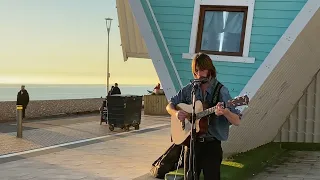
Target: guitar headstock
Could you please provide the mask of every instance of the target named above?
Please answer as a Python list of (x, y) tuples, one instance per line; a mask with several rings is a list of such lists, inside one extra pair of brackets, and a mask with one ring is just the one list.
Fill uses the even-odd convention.
[(235, 98), (228, 101), (227, 103), (227, 107), (231, 107), (231, 106), (235, 107), (237, 106), (248, 105), (249, 101), (249, 97), (246, 95), (242, 96), (239, 96)]

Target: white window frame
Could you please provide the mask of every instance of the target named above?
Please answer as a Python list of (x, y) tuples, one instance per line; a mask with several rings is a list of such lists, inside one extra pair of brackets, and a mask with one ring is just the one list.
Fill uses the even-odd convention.
[(189, 59), (193, 58), (195, 54), (196, 44), (197, 39), (198, 25), (200, 13), (200, 5), (211, 5), (234, 6), (248, 6), (247, 19), (245, 31), (245, 36), (244, 41), (243, 52), (242, 56), (233, 56), (215, 55), (209, 54), (209, 55), (213, 60), (218, 61), (240, 62), (245, 63), (254, 63), (256, 58), (252, 57), (248, 57), (250, 45), (251, 33), (253, 18), (254, 6), (255, 0), (195, 0), (194, 9), (193, 19), (191, 33), (189, 49), (189, 53), (183, 53), (183, 58)]

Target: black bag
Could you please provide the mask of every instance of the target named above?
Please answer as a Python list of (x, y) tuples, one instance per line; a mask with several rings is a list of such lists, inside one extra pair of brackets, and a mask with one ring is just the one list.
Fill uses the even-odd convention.
[[(152, 167), (150, 171), (150, 173), (152, 176), (157, 178), (162, 179), (165, 177), (165, 174), (176, 169), (179, 164), (179, 168), (180, 167), (184, 164), (182, 163), (183, 157), (183, 147), (180, 145), (172, 144), (166, 151), (163, 155), (158, 158), (152, 165)], [(181, 160), (180, 158), (181, 155)]]

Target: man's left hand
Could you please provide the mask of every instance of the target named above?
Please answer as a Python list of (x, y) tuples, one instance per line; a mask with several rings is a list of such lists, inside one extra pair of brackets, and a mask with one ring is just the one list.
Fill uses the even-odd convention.
[(215, 109), (215, 114), (218, 116), (225, 115), (231, 112), (230, 111), (228, 108), (224, 108), (224, 107), (222, 102), (218, 102)]

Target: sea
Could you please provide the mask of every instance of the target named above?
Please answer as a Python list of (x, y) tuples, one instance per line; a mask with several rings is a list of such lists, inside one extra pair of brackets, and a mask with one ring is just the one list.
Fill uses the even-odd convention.
[[(106, 97), (106, 85), (76, 85), (72, 84), (68, 85), (64, 84), (53, 84), (47, 85), (41, 84), (29, 84), (31, 85), (26, 84), (26, 89), (28, 92), (31, 100), (48, 100), (71, 99), (76, 99), (95, 98)], [(0, 101), (16, 101), (18, 91), (20, 90), (20, 85), (12, 84), (0, 84)], [(155, 85), (119, 85), (122, 94), (133, 95), (144, 95), (148, 94), (147, 90), (152, 90)]]

